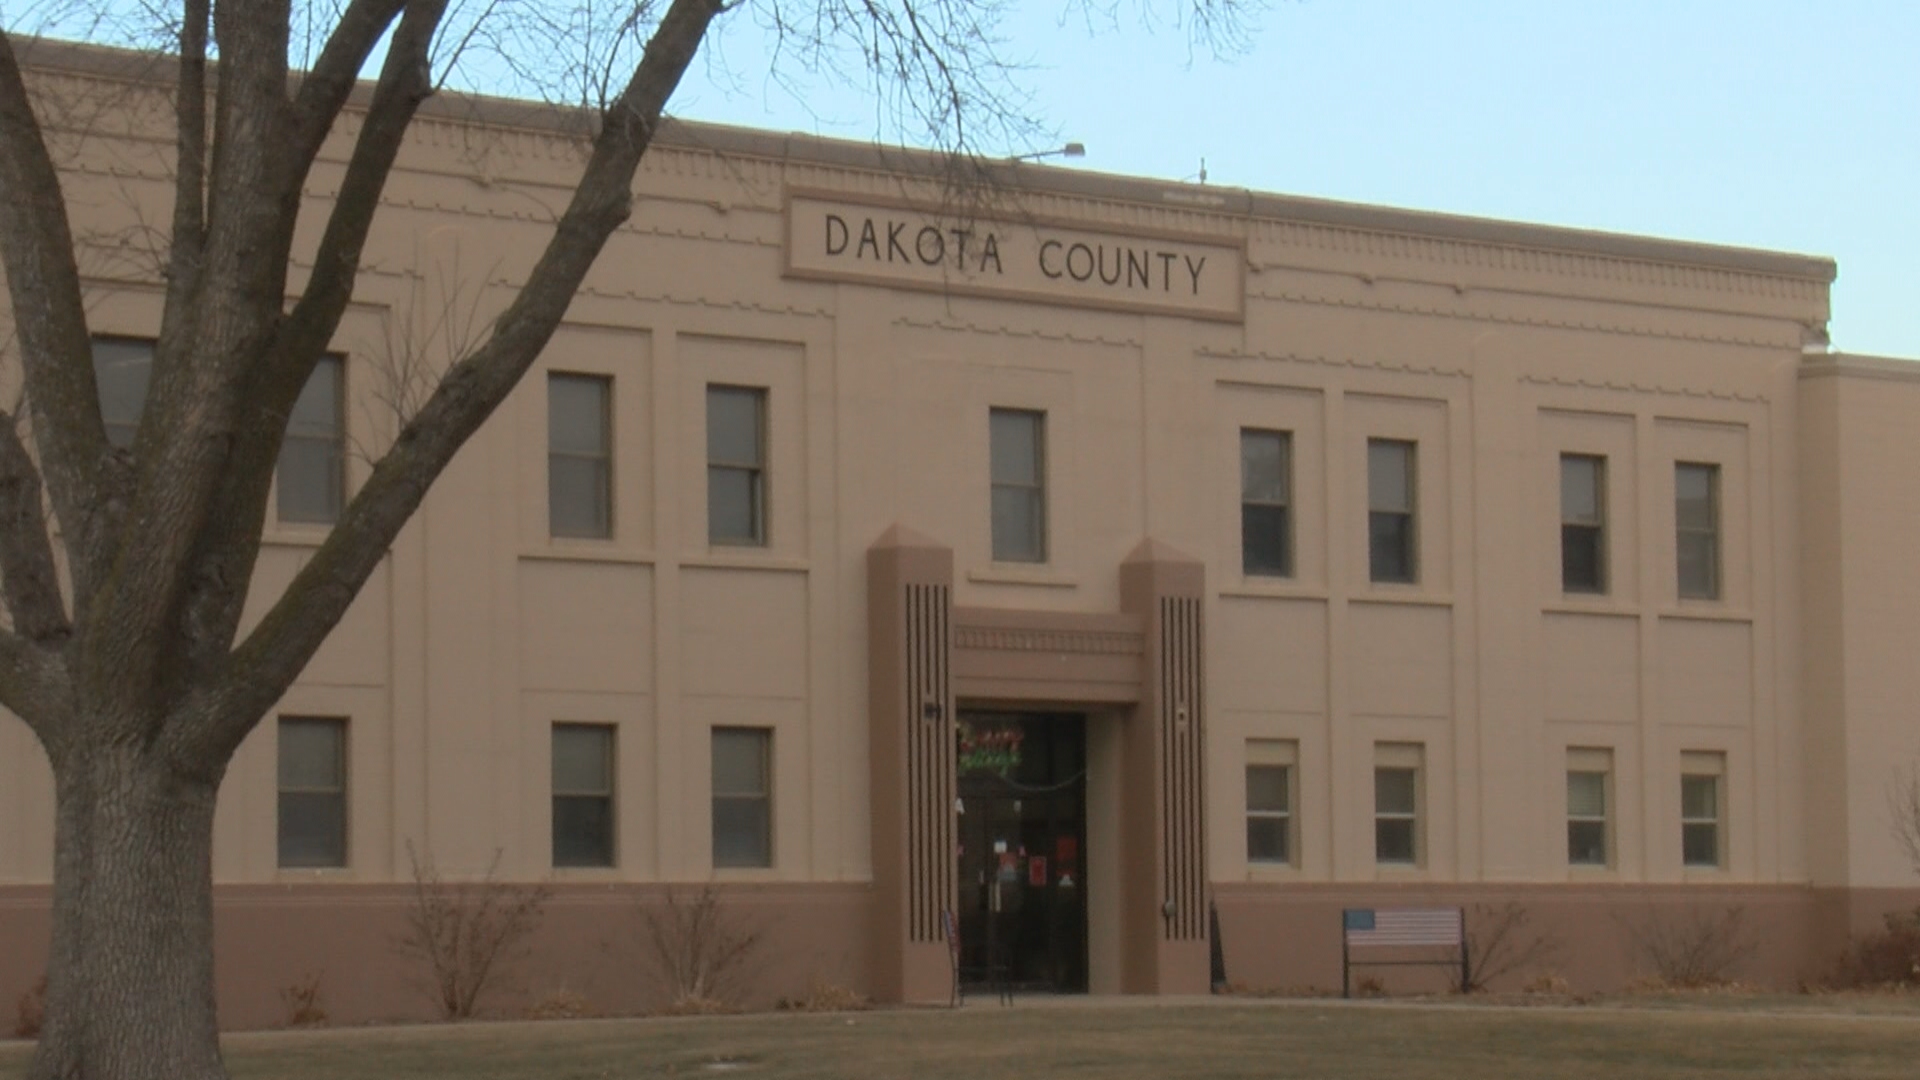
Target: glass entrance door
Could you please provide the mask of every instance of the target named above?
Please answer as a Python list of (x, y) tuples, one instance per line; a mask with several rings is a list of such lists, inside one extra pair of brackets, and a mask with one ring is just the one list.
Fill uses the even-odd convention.
[(1029, 990), (1084, 993), (1087, 988), (1087, 912), (1085, 866), (1085, 718), (1079, 715), (966, 712), (960, 716), (958, 774), (961, 809), (958, 820), (962, 982), (977, 986), (1009, 986)]

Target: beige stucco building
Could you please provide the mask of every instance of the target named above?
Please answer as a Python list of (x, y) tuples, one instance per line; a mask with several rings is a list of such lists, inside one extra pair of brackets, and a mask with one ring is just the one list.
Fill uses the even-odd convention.
[[(685, 125), (667, 131), (642, 165), (637, 201), (536, 370), (458, 458), (310, 670), (243, 747), (220, 797), (217, 862), (222, 1013), (236, 1027), (277, 1023), (281, 989), (315, 975), (336, 1021), (425, 1014), (393, 941), (410, 895), (410, 849), (450, 875), (553, 883), (545, 923), (495, 1006), (506, 1012), (561, 987), (614, 1011), (655, 1001), (633, 910), (665, 886), (716, 883), (736, 917), (764, 931), (746, 988), (760, 1002), (829, 982), (892, 1000), (947, 1000), (950, 912), (973, 974), (988, 934), (1017, 981), (1096, 994), (1205, 992), (1215, 934), (1229, 980), (1259, 987), (1339, 986), (1342, 907), (1525, 904), (1535, 927), (1566, 940), (1551, 968), (1579, 986), (1615, 986), (1640, 974), (1633, 924), (1740, 905), (1759, 947), (1744, 976), (1783, 982), (1824, 969), (1850, 933), (1920, 896), (1888, 820), (1887, 793), (1918, 750), (1920, 576), (1908, 554), (1920, 517), (1920, 367), (1827, 351), (1829, 260), (1008, 164), (991, 196), (946, 197), (927, 157), (797, 136)], [(394, 408), (522, 279), (578, 161), (565, 118), (496, 101), (431, 103), (404, 151), (332, 364), (303, 400), (255, 589), (263, 597), (288, 582), (394, 427)], [(162, 300), (130, 237), (169, 197), (155, 97), (90, 53), (39, 57), (49, 95), (126, 91), (66, 159), (108, 392), (131, 385)], [(25, 725), (0, 719), (0, 1003), (40, 974), (51, 863), (50, 774)], [(345, 145), (316, 174), (309, 207), (325, 207)]]

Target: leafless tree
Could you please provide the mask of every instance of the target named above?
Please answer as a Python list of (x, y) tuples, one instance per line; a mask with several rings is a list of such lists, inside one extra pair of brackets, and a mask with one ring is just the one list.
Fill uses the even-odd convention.
[(1557, 935), (1531, 929), (1531, 912), (1522, 904), (1510, 902), (1497, 907), (1485, 904), (1475, 905), (1469, 916), (1466, 937), (1468, 956), (1468, 992), (1484, 991), (1489, 984), (1507, 974), (1552, 963), (1561, 953), (1564, 943)]
[[(52, 765), (56, 789), (53, 918), (45, 1028), (29, 1074), (35, 1079), (222, 1078), (214, 1004), (211, 867), (214, 796), (235, 750), (316, 653), (454, 455), (533, 365), (608, 238), (634, 211), (633, 179), (675, 90), (719, 18), (754, 18), (777, 32), (777, 56), (867, 85), (898, 132), (960, 151), (991, 148), (994, 134), (1028, 130), (996, 29), (1004, 5), (996, 0), (630, 0), (594, 5), (512, 0), (177, 0), (30, 0), (0, 13), (0, 243), (27, 422), (0, 415), (0, 581), (8, 623), (0, 633), (0, 703), (30, 726)], [(492, 85), (575, 105), (581, 139), (576, 182), (533, 266), (488, 324), (405, 417), (326, 537), (255, 627), (240, 633), (279, 450), (294, 402), (336, 335), (359, 282), (363, 251), (409, 128), (422, 105), (460, 70), (487, 72)], [(158, 274), (142, 284), (162, 299), (148, 392), (130, 450), (108, 442), (91, 355), (84, 221), (64, 196), (60, 163), (97, 126), (109, 141), (132, 108), (144, 132), (170, 141), (172, 208), (142, 236)], [(65, 100), (34, 90), (33, 51), (41, 33), (149, 48), (113, 101)], [(324, 202), (306, 199), (315, 162), (329, 141), (350, 148)], [(1234, 26), (1238, 4), (1192, 0), (1183, 27)]]

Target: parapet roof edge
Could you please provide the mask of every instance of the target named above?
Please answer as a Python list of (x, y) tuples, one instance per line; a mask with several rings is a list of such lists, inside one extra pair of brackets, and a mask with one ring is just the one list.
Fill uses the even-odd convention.
[(1920, 360), (1837, 352), (1807, 356), (1802, 361), (1799, 374), (1800, 378), (1834, 377), (1845, 376), (1905, 382), (1920, 382)]
[[(1835, 261), (1828, 257), (1612, 232), (1354, 203), (1320, 198), (1170, 182), (1147, 178), (1011, 162), (990, 164), (997, 173), (1028, 190), (1242, 217), (1691, 266), (1830, 283), (1838, 276)], [(675, 119), (662, 126), (658, 140), (675, 148), (876, 171), (937, 176), (952, 159), (935, 151)], [(35, 39), (15, 46), (25, 67), (140, 81), (158, 81), (154, 54), (51, 39)], [(550, 104), (448, 91), (426, 102), (421, 111), (426, 115), (541, 131), (576, 132), (575, 109)]]

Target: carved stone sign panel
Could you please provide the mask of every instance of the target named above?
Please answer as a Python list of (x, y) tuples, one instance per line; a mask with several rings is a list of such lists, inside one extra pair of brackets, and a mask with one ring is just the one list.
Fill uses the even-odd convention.
[(904, 204), (856, 203), (838, 197), (794, 192), (788, 198), (786, 264), (789, 276), (1048, 302), (1238, 322), (1244, 315), (1244, 245), (1215, 238), (1153, 233), (1110, 232), (1037, 220), (989, 219)]

